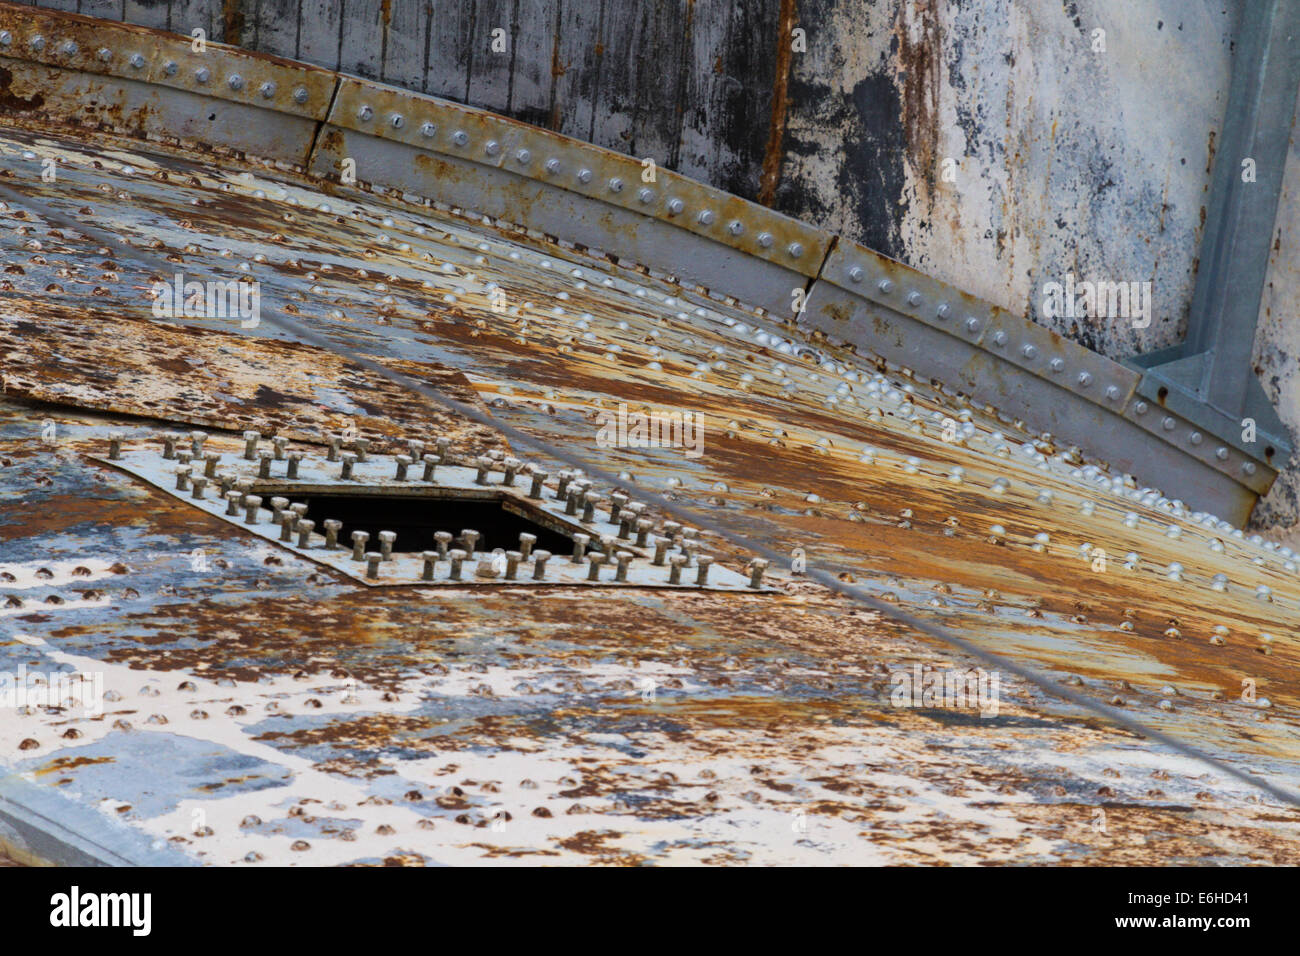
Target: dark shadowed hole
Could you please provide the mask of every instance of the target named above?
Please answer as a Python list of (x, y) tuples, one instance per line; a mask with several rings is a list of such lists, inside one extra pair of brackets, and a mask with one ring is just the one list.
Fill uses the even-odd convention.
[(526, 532), (537, 536), (536, 548), (565, 554), (573, 548), (571, 538), (503, 509), (497, 501), (444, 499), (352, 495), (316, 494), (296, 499), (308, 505), (307, 517), (312, 520), (318, 533), (324, 533), (324, 520), (335, 519), (344, 522), (338, 538), (342, 545), (351, 547), (351, 533), (358, 530), (368, 532), (367, 550), (379, 551), (379, 531), (393, 531), (397, 535), (393, 550), (400, 552), (417, 552), (435, 549), (435, 531), (448, 531), (458, 539), (451, 547), (461, 547), (460, 535), (464, 529), (477, 530), (480, 534), (476, 549), (489, 551), (499, 547), (505, 550), (519, 550), (519, 534)]

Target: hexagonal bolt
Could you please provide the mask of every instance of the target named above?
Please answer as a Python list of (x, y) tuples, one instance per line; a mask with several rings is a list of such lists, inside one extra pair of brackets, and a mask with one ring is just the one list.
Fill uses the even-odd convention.
[(173, 460), (176, 458), (177, 444), (184, 438), (180, 434), (173, 432), (163, 434), (162, 438), (164, 443), (163, 458), (167, 460)]
[(435, 479), (435, 471), (440, 459), (435, 455), (427, 454), (422, 456), (421, 460), (424, 466), (421, 480), (425, 482), (433, 482)]
[(364, 531), (353, 531), (351, 537), (353, 544), (353, 554), (352, 559), (355, 561), (360, 561), (364, 559), (365, 551), (365, 546), (369, 539), (369, 534)]
[(656, 566), (663, 566), (665, 563), (667, 550), (670, 545), (670, 540), (665, 537), (661, 537), (656, 540), (654, 557), (652, 563)]
[(351, 480), (353, 477), (353, 469), (355, 464), (358, 460), (356, 454), (350, 452), (342, 455), (342, 463), (340, 473), (340, 480)]
[(221, 453), (211, 452), (203, 454), (203, 459), (205, 463), (203, 473), (205, 478), (212, 479), (216, 478), (216, 467), (220, 462), (222, 457)]
[(522, 463), (519, 459), (511, 457), (504, 458), (504, 474), (503, 485), (507, 487), (513, 487), (518, 471), (522, 467)]
[(570, 471), (561, 471), (558, 475), (557, 486), (554, 498), (557, 502), (566, 500), (568, 487), (574, 476)]
[(326, 461), (333, 462), (339, 461), (343, 440), (342, 436), (337, 434), (332, 434), (328, 436), (328, 447)]
[(395, 471), (395, 480), (401, 482), (408, 481), (408, 471), (414, 460), (407, 455), (398, 455), (395, 459), (396, 466)]
[(697, 572), (696, 585), (702, 587), (707, 585), (709, 568), (714, 559), (710, 555), (701, 554), (696, 558), (697, 568)]
[(378, 537), (380, 542), (381, 552), (384, 561), (391, 561), (393, 548), (397, 536), (395, 532), (389, 531), (380, 531)]
[(262, 503), (261, 497), (253, 495), (246, 495), (243, 500), (243, 506), (245, 509), (245, 523), (252, 525), (257, 525), (259, 518), (259, 510)]
[(533, 576), (534, 580), (544, 580), (546, 563), (552, 557), (551, 553), (545, 550), (539, 550), (533, 553), (534, 565)]
[(607, 559), (612, 558), (615, 549), (617, 538), (607, 535), (602, 535), (599, 539), (600, 545), (599, 550), (606, 555)]
[(683, 567), (687, 563), (687, 559), (682, 555), (674, 555), (669, 559), (670, 567), (669, 584), (681, 584), (681, 572)]
[(628, 569), (634, 557), (633, 553), (625, 551), (619, 551), (614, 555), (617, 562), (617, 569), (614, 581), (625, 582), (627, 578)]
[(373, 552), (367, 552), (364, 556), (366, 563), (366, 577), (369, 579), (377, 579), (379, 576), (379, 567), (383, 559), (381, 554)]
[(272, 523), (279, 524), (283, 512), (289, 505), (289, 500), (283, 497), (272, 497), (270, 501), (270, 508), (272, 512)]
[(407, 439), (407, 455), (414, 461), (421, 461), (426, 446), (424, 441)]
[(519, 536), (520, 545), (519, 550), (522, 559), (527, 560), (531, 554), (534, 547), (537, 541), (537, 536), (530, 533), (523, 532)]
[(421, 580), (428, 581), (434, 580), (436, 562), (439, 558), (438, 552), (434, 551), (422, 551), (421, 556), (423, 564)]
[(357, 438), (353, 443), (357, 462), (366, 462), (368, 459), (368, 453), (370, 446), (370, 440), (363, 438)]
[(590, 535), (579, 533), (573, 536), (574, 547), (572, 553), (571, 562), (575, 564), (580, 564), (586, 552), (587, 546), (590, 540)]
[(259, 462), (258, 475), (259, 479), (266, 479), (270, 477), (270, 466), (274, 456), (273, 452), (263, 449), (257, 452)]
[(449, 532), (443, 531), (439, 531), (434, 534), (437, 552), (441, 559), (446, 559), (448, 555), (448, 548), (455, 537)]
[(652, 520), (645, 518), (638, 518), (636, 522), (637, 535), (635, 545), (643, 548), (647, 546), (647, 540), (649, 532), (652, 526)]
[(300, 519), (297, 523), (297, 528), (298, 538), (297, 547), (305, 549), (310, 547), (310, 537), (315, 525), (313, 521), (305, 519)]
[(125, 437), (123, 433), (119, 432), (112, 432), (109, 437), (109, 460), (120, 460), (121, 456), (121, 447)]
[(193, 459), (192, 454), (187, 450), (179, 450), (178, 448), (176, 459), (178, 463), (187, 465), (190, 464)]
[(188, 466), (176, 467), (176, 490), (185, 491), (189, 486), (191, 472)]
[(449, 551), (448, 556), (450, 563), (450, 578), (453, 580), (460, 580), (462, 571), (463, 564), (467, 557), (466, 551), (459, 549), (453, 549)]
[(536, 470), (531, 474), (531, 487), (527, 496), (532, 499), (540, 499), (542, 495), (543, 486), (549, 475), (546, 471)]
[(476, 461), (477, 474), (475, 480), (476, 484), (483, 485), (487, 484), (487, 476), (492, 466), (492, 460), (485, 456), (480, 456)]
[(620, 524), (620, 515), (623, 509), (627, 504), (629, 500), (629, 496), (619, 493), (613, 493), (610, 498), (610, 509), (609, 522), (612, 524)]
[(205, 487), (208, 483), (206, 478), (199, 476), (192, 479), (192, 498), (195, 500), (203, 500)]
[(304, 456), (302, 452), (290, 452), (287, 457), (288, 461), (286, 472), (287, 479), (298, 479), (300, 464)]
[(255, 431), (245, 431), (243, 435), (245, 442), (245, 446), (243, 454), (243, 459), (251, 461), (256, 460), (258, 443), (261, 437), (259, 433)]
[(505, 579), (512, 580), (516, 578), (518, 566), (523, 557), (520, 551), (507, 551), (505, 554), (506, 560)]
[(631, 537), (631, 526), (635, 519), (635, 516), (624, 511), (619, 517), (618, 523), (619, 525), (618, 538), (625, 541)]
[(325, 530), (325, 548), (328, 550), (335, 550), (338, 546), (338, 534), (343, 526), (343, 522), (337, 519), (327, 519), (322, 523)]
[(439, 463), (448, 463), (450, 460), (450, 452), (452, 444), (450, 439), (443, 437), (435, 438), (435, 443), (438, 450)]
[(243, 492), (236, 490), (231, 490), (224, 493), (224, 496), (227, 502), (227, 508), (225, 514), (232, 517), (238, 516), (243, 498)]
[(229, 491), (233, 488), (235, 481), (235, 476), (223, 473), (219, 473), (215, 476), (215, 480), (219, 483), (221, 496), (224, 498)]
[(749, 563), (750, 578), (748, 586), (756, 589), (762, 587), (762, 580), (763, 574), (769, 565), (769, 563), (766, 559), (756, 558)]
[(279, 540), (283, 542), (291, 542), (294, 528), (298, 521), (298, 516), (290, 512), (284, 512), (279, 518), (280, 531)]
[(583, 505), (582, 521), (585, 523), (595, 523), (595, 508), (602, 498), (598, 495), (588, 493), (584, 500)]
[(472, 558), (474, 556), (477, 543), (481, 536), (477, 530), (469, 529), (463, 529), (461, 533), (461, 540), (465, 547), (468, 557)]
[(599, 571), (601, 566), (606, 563), (607, 559), (604, 554), (598, 552), (594, 552), (588, 556), (589, 564), (587, 578), (588, 581), (594, 582), (599, 580)]
[(570, 487), (567, 491), (567, 498), (565, 510), (565, 514), (572, 516), (578, 514), (578, 506), (583, 496), (583, 492), (581, 488)]
[(301, 519), (306, 515), (309, 506), (305, 503), (295, 503), (290, 505), (288, 510), (292, 511), (295, 514)]
[(203, 454), (203, 447), (208, 435), (204, 432), (195, 430), (189, 433), (189, 437), (191, 445), (191, 452), (194, 457), (199, 459)]

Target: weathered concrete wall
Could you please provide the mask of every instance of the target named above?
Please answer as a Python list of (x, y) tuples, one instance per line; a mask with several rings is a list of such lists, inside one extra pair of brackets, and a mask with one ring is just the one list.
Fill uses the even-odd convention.
[[(438, 3), (409, 0), (41, 0), (36, 4), (185, 32), (201, 26), (210, 37), (479, 105), (658, 163), (841, 232), (1117, 358), (1176, 343), (1184, 336), (1217, 138), (1224, 112), (1239, 3), (1226, 0), (824, 0), (506, 0)], [(1256, 352), (1262, 380), (1294, 434), (1300, 431), (1300, 332), (1289, 318), (1298, 296), (1295, 227), (1300, 162), (1294, 151)], [(1049, 317), (1044, 310), (1043, 285), (1071, 276), (1083, 280), (1151, 282), (1150, 326), (1136, 329), (1132, 318)], [(1257, 513), (1275, 524), (1296, 522), (1300, 467), (1292, 466)], [(493, 51), (493, 30), (505, 29), (505, 49)]]

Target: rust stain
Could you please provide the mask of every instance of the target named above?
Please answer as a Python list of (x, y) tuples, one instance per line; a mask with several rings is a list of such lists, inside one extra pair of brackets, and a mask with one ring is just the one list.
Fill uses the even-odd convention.
[(779, 183), (783, 156), (782, 147), (787, 118), (789, 78), (792, 64), (792, 32), (798, 17), (797, 0), (781, 0), (777, 36), (776, 63), (768, 137), (764, 152), (758, 202), (768, 207), (772, 206)]
[(940, 132), (939, 103), (941, 84), (941, 46), (939, 18), (936, 6), (931, 0), (922, 0), (912, 7), (918, 20), (913, 23), (906, 12), (900, 14), (896, 27), (898, 68), (902, 84), (902, 122), (914, 170), (929, 192), (933, 192), (935, 181), (935, 160)]

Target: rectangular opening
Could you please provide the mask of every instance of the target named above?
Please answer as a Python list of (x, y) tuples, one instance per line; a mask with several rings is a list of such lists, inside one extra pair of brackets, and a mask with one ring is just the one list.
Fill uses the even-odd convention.
[(324, 494), (292, 495), (292, 500), (308, 504), (307, 517), (314, 521), (317, 531), (322, 531), (324, 520), (335, 519), (344, 523), (339, 535), (339, 542), (350, 546), (352, 531), (363, 531), (369, 534), (367, 548), (378, 551), (379, 531), (390, 531), (396, 534), (394, 551), (411, 553), (435, 549), (434, 532), (447, 531), (457, 538), (454, 546), (462, 546), (460, 535), (466, 529), (479, 532), (477, 551), (518, 550), (520, 533), (530, 533), (537, 537), (536, 548), (562, 554), (572, 550), (573, 542), (569, 537), (504, 508), (498, 500), (484, 500), (371, 495)]

